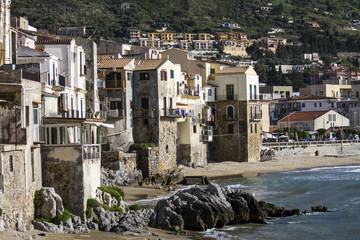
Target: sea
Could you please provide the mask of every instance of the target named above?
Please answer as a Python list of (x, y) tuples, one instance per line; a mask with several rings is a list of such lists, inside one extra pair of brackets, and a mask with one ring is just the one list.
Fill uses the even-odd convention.
[[(360, 239), (360, 165), (356, 166), (345, 166), (325, 167), (285, 172), (260, 175), (255, 177), (243, 178), (236, 178), (214, 181), (221, 186), (226, 186), (235, 189), (240, 189), (254, 194), (257, 200), (262, 200), (290, 209), (311, 210), (311, 206), (328, 206), (328, 212), (319, 212), (280, 218), (271, 218), (267, 220), (266, 224), (243, 224), (231, 226), (226, 226), (220, 229), (210, 229), (205, 232), (205, 236), (223, 240), (243, 239), (248, 240), (325, 240), (353, 240)], [(155, 205), (158, 200), (167, 196), (163, 196), (156, 199), (140, 201), (140, 205)]]
[(299, 239), (304, 240), (308, 239), (341, 240), (353, 240), (360, 239), (360, 166), (338, 166), (336, 167), (326, 167), (286, 172), (261, 175), (256, 177), (244, 178), (239, 178), (215, 181), (217, 184), (235, 189), (241, 189), (248, 192), (254, 193), (257, 200), (262, 200), (290, 209), (311, 210), (311, 206), (328, 206), (328, 212), (320, 213), (311, 213), (298, 216), (294, 216), (282, 218), (272, 218), (268, 219), (266, 224), (244, 224), (233, 226), (228, 226), (222, 229), (212, 229), (207, 231), (204, 235), (214, 237), (223, 240), (237, 239), (256, 240), (283, 240)]

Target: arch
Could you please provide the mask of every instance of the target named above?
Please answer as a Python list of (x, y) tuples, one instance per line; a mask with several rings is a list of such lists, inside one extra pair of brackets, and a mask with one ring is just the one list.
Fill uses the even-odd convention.
[(228, 119), (234, 119), (234, 108), (231, 104), (230, 106), (227, 106), (227, 116), (226, 114), (227, 118)]

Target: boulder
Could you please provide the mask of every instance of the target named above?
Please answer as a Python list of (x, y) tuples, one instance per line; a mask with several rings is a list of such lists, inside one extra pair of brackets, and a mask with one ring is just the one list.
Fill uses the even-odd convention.
[(149, 234), (149, 230), (148, 232), (147, 227), (149, 225), (150, 217), (154, 212), (154, 210), (146, 209), (142, 209), (138, 211), (131, 211), (128, 213), (120, 217), (119, 221), (119, 225), (114, 229), (114, 231), (120, 234), (128, 232), (130, 232), (142, 234)]
[(61, 197), (57, 194), (55, 192), (54, 188), (46, 187), (45, 189), (45, 187), (40, 190), (44, 197), (44, 200), (42, 205), (35, 210), (36, 217), (41, 217), (45, 218), (50, 219), (54, 218), (57, 215), (59, 215), (63, 213), (64, 209)]
[(0, 217), (0, 232), (3, 231), (5, 231), (5, 224), (4, 220)]
[(34, 220), (32, 223), (33, 224), (35, 229), (42, 231), (56, 233), (64, 233), (63, 229), (63, 225), (57, 225), (52, 223), (46, 222), (39, 222)]

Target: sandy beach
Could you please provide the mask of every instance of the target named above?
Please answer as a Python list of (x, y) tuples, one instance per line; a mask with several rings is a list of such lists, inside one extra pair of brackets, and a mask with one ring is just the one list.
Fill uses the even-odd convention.
[[(360, 155), (351, 155), (349, 156), (302, 156), (278, 158), (270, 161), (249, 163), (245, 162), (240, 163), (232, 162), (211, 163), (204, 167), (193, 168), (182, 166), (179, 167), (186, 176), (206, 176), (211, 179), (215, 179), (237, 177), (248, 177), (266, 173), (292, 171), (298, 169), (308, 169), (318, 167), (349, 165), (360, 165)], [(61, 234), (45, 233), (46, 236), (38, 236), (38, 234), (43, 232), (36, 230), (25, 232), (25, 233), (10, 231), (1, 232), (0, 236), (0, 240), (5, 239), (50, 239), (69, 240), (100, 239), (105, 240), (109, 239), (134, 240), (146, 239), (155, 240), (160, 239), (164, 240), (171, 239), (205, 239), (199, 234), (189, 231), (187, 236), (181, 235), (179, 236), (174, 233), (164, 230), (149, 228), (151, 235), (131, 236), (124, 236), (106, 232), (94, 231), (90, 233), (70, 234)], [(172, 194), (168, 187), (159, 188), (145, 187), (123, 187), (126, 201), (134, 201), (142, 199), (150, 199), (158, 196)]]

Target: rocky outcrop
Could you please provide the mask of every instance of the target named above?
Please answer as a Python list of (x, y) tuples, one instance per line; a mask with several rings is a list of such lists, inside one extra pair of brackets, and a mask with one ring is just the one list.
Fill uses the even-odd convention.
[(184, 176), (182, 172), (180, 171), (175, 170), (169, 174), (156, 174), (150, 177), (144, 178), (140, 184), (140, 185), (147, 186), (157, 186), (164, 185), (168, 186), (173, 185), (180, 183), (184, 180)]
[(174, 195), (167, 199), (160, 200), (155, 207), (155, 214), (151, 217), (154, 219), (153, 226), (163, 229), (179, 231), (185, 229), (200, 231), (215, 227), (222, 227), (225, 225), (250, 222), (257, 223), (265, 223), (266, 218), (270, 216), (287, 216), (300, 214), (299, 209), (291, 210), (286, 210), (265, 202), (258, 202), (253, 195), (239, 190), (235, 190), (227, 188), (222, 188), (215, 184), (211, 184), (205, 189), (201, 189), (197, 187), (177, 192)]
[(68, 221), (64, 223), (56, 224), (44, 221), (40, 222), (35, 220), (32, 223), (35, 229), (36, 229), (47, 232), (58, 233), (69, 233), (76, 234), (82, 232), (90, 232), (90, 231), (86, 224), (81, 222), (81, 221), (80, 217), (76, 216), (71, 217)]
[(41, 195), (42, 194), (43, 198), (41, 206), (35, 209), (35, 216), (38, 217), (42, 217), (48, 219), (53, 219), (56, 215), (60, 215), (63, 213), (64, 209), (61, 197), (55, 192), (54, 188), (48, 187), (43, 187), (40, 191)]
[(113, 170), (105, 168), (101, 168), (101, 185), (104, 186), (122, 186), (139, 185), (141, 182), (143, 178), (141, 171), (139, 170), (128, 171), (128, 172), (121, 170)]

